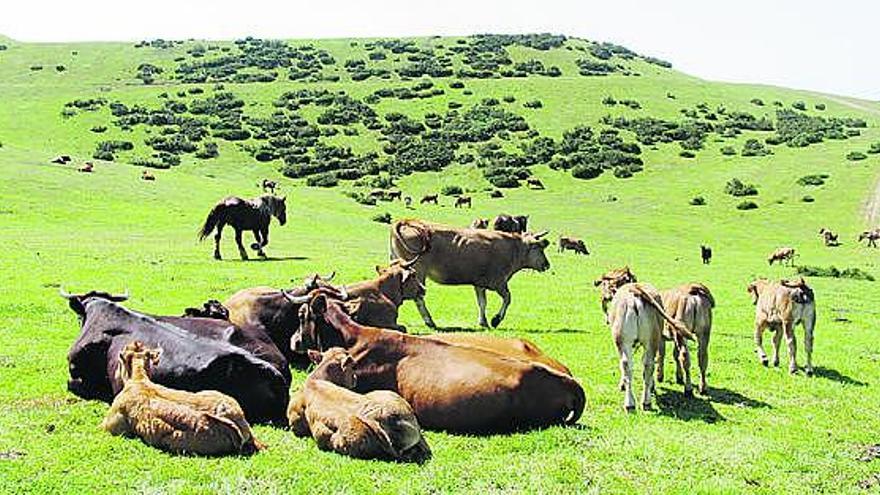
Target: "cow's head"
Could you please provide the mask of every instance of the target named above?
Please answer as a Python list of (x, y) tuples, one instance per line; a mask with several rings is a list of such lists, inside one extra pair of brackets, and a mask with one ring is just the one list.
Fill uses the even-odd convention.
[(152, 371), (158, 364), (162, 353), (161, 349), (147, 349), (143, 342), (137, 341), (133, 341), (126, 345), (120, 353), (118, 357), (119, 362), (116, 368), (116, 378), (123, 383), (132, 378), (136, 370), (141, 370), (148, 379), (152, 375)]
[(751, 295), (752, 299), (753, 305), (756, 305), (760, 296), (760, 294), (764, 289), (768, 282), (766, 279), (756, 279), (747, 286), (747, 292)]
[(88, 300), (95, 299), (102, 299), (114, 302), (119, 302), (126, 301), (129, 297), (128, 291), (121, 295), (115, 295), (102, 291), (97, 291), (93, 290), (83, 294), (72, 294), (68, 293), (61, 287), (59, 294), (68, 301), (69, 306), (81, 319), (85, 319), (85, 305)]
[(513, 219), (517, 224), (520, 232), (525, 232), (527, 231), (529, 215), (518, 215), (513, 217)]
[(541, 272), (548, 270), (550, 267), (550, 263), (544, 251), (549, 246), (550, 241), (544, 238), (548, 232), (544, 231), (534, 234), (529, 233), (522, 236), (522, 240), (526, 248), (524, 263), (524, 267), (534, 269)]
[(286, 196), (278, 198), (279, 197), (272, 197), (272, 204), (271, 202), (272, 213), (277, 219), (280, 225), (285, 225), (286, 221)]
[(416, 273), (415, 265), (419, 258), (418, 255), (407, 262), (399, 259), (395, 260), (387, 267), (376, 266), (376, 271), (380, 276), (399, 277), (400, 288), (401, 292), (401, 298), (405, 300), (412, 300), (424, 297), (426, 291), (424, 283)]
[(313, 375), (347, 389), (354, 389), (357, 384), (357, 378), (355, 372), (355, 364), (353, 359), (349, 353), (344, 349), (340, 347), (332, 347), (323, 352), (310, 349), (308, 352), (309, 359), (318, 367), (313, 371)]
[(310, 349), (315, 350), (323, 350), (323, 345), (322, 332), (328, 325), (324, 318), (324, 313), (327, 311), (328, 299), (326, 292), (322, 290), (318, 290), (305, 297), (309, 298), (309, 301), (299, 306), (299, 329), (291, 336), (290, 347), (291, 351), (302, 354), (306, 352)]
[(619, 288), (628, 283), (633, 283), (637, 282), (637, 278), (627, 265), (626, 267), (610, 270), (594, 281), (594, 286), (600, 287), (603, 312), (607, 313), (607, 305), (613, 298)]

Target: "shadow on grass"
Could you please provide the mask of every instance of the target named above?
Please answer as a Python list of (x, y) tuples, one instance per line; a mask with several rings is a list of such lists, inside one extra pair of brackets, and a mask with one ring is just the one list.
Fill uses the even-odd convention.
[(869, 383), (852, 378), (833, 369), (818, 366), (814, 368), (814, 375), (818, 377), (849, 385), (862, 386), (867, 386)]
[[(570, 328), (559, 328), (555, 329), (547, 328), (530, 328), (522, 329), (518, 328), (514, 331), (518, 332), (531, 333), (545, 333), (549, 334), (558, 333), (584, 333), (584, 331)], [(502, 327), (499, 329), (504, 330), (504, 328)]]
[(752, 408), (771, 408), (770, 404), (765, 402), (747, 397), (735, 391), (723, 388), (709, 387), (707, 395), (711, 401), (728, 405), (734, 405)]
[(667, 389), (662, 390), (658, 389), (657, 400), (660, 415), (671, 417), (685, 421), (689, 421), (698, 420), (707, 423), (714, 423), (721, 422), (726, 420), (713, 406), (710, 400), (698, 396), (692, 397), (686, 397), (682, 391)]
[(299, 261), (303, 261), (311, 259), (304, 256), (269, 256), (264, 258), (262, 257), (252, 257), (246, 260), (242, 260), (239, 258), (234, 258), (229, 260), (243, 263), (256, 262), (269, 262), (290, 261), (294, 260)]

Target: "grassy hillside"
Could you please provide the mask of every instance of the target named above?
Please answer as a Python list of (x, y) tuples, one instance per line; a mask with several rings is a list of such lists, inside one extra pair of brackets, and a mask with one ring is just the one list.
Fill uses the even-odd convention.
[[(810, 277), (819, 303), (813, 378), (759, 366), (752, 347), (753, 308), (744, 288), (755, 276), (792, 277), (794, 269), (766, 266), (766, 254), (782, 244), (798, 248), (800, 264), (858, 268), (878, 277), (877, 251), (857, 245), (854, 237), (868, 225), (864, 209), (877, 184), (880, 155), (866, 152), (880, 140), (880, 104), (772, 87), (706, 82), (619, 50), (606, 60), (601, 46), (572, 38), (546, 50), (522, 45), (537, 42), (529, 37), (489, 51), (491, 60), (511, 59), (477, 78), (467, 57), (482, 44), (476, 37), (410, 40), (330, 40), (294, 41), (266, 50), (296, 64), (304, 53), (324, 53), (334, 64), (307, 63), (307, 75), (291, 81), (289, 65), (266, 69), (238, 66), (232, 75), (211, 75), (203, 82), (185, 82), (177, 67), (242, 52), (236, 43), (164, 43), (0, 44), (0, 175), (0, 233), (6, 248), (0, 260), (0, 309), (4, 340), (0, 353), (0, 491), (14, 493), (143, 491), (168, 493), (383, 492), (493, 492), (730, 493), (857, 492), (880, 472), (879, 464), (858, 461), (862, 448), (880, 441), (877, 306), (877, 282)], [(522, 272), (511, 281), (513, 304), (498, 334), (527, 337), (571, 368), (587, 393), (588, 406), (577, 427), (482, 438), (427, 432), (435, 457), (423, 467), (357, 461), (318, 451), (313, 442), (267, 426), (254, 429), (270, 450), (248, 459), (177, 458), (97, 430), (107, 405), (81, 400), (66, 391), (66, 351), (79, 332), (76, 317), (56, 294), (60, 284), (71, 290), (130, 288), (129, 308), (165, 314), (254, 285), (286, 286), (312, 272), (336, 270), (345, 282), (368, 278), (387, 257), (387, 226), (370, 220), (382, 212), (462, 225), (503, 212), (530, 214), (533, 228), (585, 238), (590, 257), (547, 252), (553, 268), (544, 274)], [(690, 281), (706, 282), (718, 301), (712, 340), (708, 395), (685, 400), (667, 362), (667, 381), (659, 385), (656, 411), (623, 414), (616, 354), (591, 281), (604, 271), (625, 264), (659, 288)], [(268, 261), (240, 262), (227, 230), (223, 263), (212, 260), (210, 243), (197, 244), (194, 233), (213, 203), (226, 195), (257, 196), (262, 177), (278, 178), (288, 199), (288, 226), (273, 225)], [(401, 203), (358, 204), (344, 194), (369, 191), (373, 178), (392, 172), (396, 187), (415, 198), (457, 184), (475, 199), (473, 210), (453, 209), (451, 198), (441, 197), (441, 205), (405, 209)], [(621, 150), (598, 142), (602, 130), (613, 129), (616, 117), (657, 119), (677, 127), (654, 144), (625, 126), (617, 129), (620, 142), (638, 145), (641, 168), (601, 159)], [(427, 302), (440, 326), (476, 329), (476, 306), (472, 289), (429, 285)], [(529, 130), (492, 129), (487, 140), (457, 142), (449, 128), (474, 107), (522, 117)], [(318, 130), (314, 142), (293, 140), (278, 147), (259, 137), (258, 117), (304, 121), (298, 128)], [(331, 188), (305, 186), (309, 173), (292, 180), (290, 164), (303, 164), (305, 155), (314, 163), (334, 163), (328, 175), (364, 175)], [(503, 188), (504, 199), (489, 199), (491, 172), (539, 176), (547, 189)], [(273, 105), (285, 91), (344, 91), (348, 99), (283, 108)], [(376, 115), (345, 126), (318, 122), (328, 108), (356, 106), (361, 102)], [(161, 154), (144, 142), (157, 136), (194, 136), (205, 130), (192, 152)], [(851, 124), (788, 136), (789, 141), (769, 145), (786, 125), (785, 116), (809, 126), (844, 118)], [(369, 97), (381, 89), (410, 88), (426, 80), (444, 93), (407, 99)], [(449, 149), (453, 158), (438, 171), (406, 173), (426, 152)], [(193, 114), (191, 109), (224, 92), (243, 104), (223, 114)], [(168, 125), (120, 123), (123, 116), (167, 118), (168, 100), (186, 105)], [(737, 111), (768, 120), (774, 129), (756, 132), (727, 124)], [(412, 55), (437, 63), (439, 76), (404, 78)], [(425, 126), (418, 134), (402, 135), (385, 116), (396, 111)], [(91, 159), (101, 141), (131, 141), (133, 149), (113, 152), (113, 161)], [(723, 192), (732, 177), (757, 186), (758, 196), (734, 197)], [(416, 333), (427, 332), (412, 304), (405, 304), (400, 321)], [(250, 138), (233, 142), (217, 136), (219, 121), (249, 132)], [(614, 72), (604, 76), (583, 76), (577, 60), (608, 64)], [(841, 232), (842, 247), (824, 248), (816, 233), (822, 226)], [(539, 137), (552, 139), (553, 157), (539, 161), (531, 147)], [(326, 145), (352, 149), (342, 160), (316, 159)], [(541, 61), (544, 73), (501, 74), (531, 60)], [(274, 72), (275, 81), (240, 83), (219, 79)], [(773, 152), (764, 156), (741, 156), (749, 138)], [(142, 182), (135, 162), (155, 166), (156, 183)], [(147, 84), (137, 77), (142, 63), (163, 69)], [(714, 263), (701, 265), (698, 245), (714, 247)], [(827, 174), (821, 186), (798, 185), (799, 177)], [(595, 139), (574, 139), (571, 129), (589, 125)], [(216, 158), (196, 158), (207, 142), (218, 144)], [(639, 109), (603, 103), (606, 98), (638, 101)], [(75, 166), (48, 163), (57, 154), (73, 155)], [(113, 103), (147, 110), (113, 116)], [(590, 181), (571, 175), (578, 168), (603, 173)], [(87, 159), (97, 163), (93, 175), (73, 170)], [(814, 137), (818, 131), (823, 139), (802, 148), (788, 143)], [(89, 111), (66, 103), (101, 98)], [(498, 123), (490, 117), (464, 122), (474, 128)], [(278, 155), (263, 163), (254, 157), (262, 148)], [(759, 204), (753, 211), (735, 208), (746, 199)], [(419, 52), (392, 53), (399, 46), (415, 46)], [(400, 143), (417, 150), (403, 160)], [(688, 205), (696, 195), (705, 198), (706, 206)], [(854, 150), (866, 153), (863, 160), (846, 159)], [(376, 50), (387, 54), (384, 60), (369, 59)], [(463, 105), (450, 116), (450, 102)], [(522, 106), (537, 99), (541, 108)]]

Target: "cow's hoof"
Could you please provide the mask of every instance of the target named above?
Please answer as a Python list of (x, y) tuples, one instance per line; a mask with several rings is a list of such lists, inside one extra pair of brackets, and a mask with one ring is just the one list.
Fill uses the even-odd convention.
[(809, 368), (805, 370), (805, 372), (806, 376), (811, 377), (815, 374), (814, 373), (813, 369)]
[(793, 374), (797, 374), (798, 370), (796, 367), (795, 368), (791, 368), (789, 369), (789, 373), (793, 375)]
[(480, 320), (478, 323), (479, 326), (483, 328), (488, 328), (489, 326), (488, 322), (485, 320)]
[(761, 358), (761, 364), (766, 367), (770, 366), (769, 365), (769, 360), (766, 358)]
[(650, 411), (652, 410), (652, 406), (650, 403), (646, 403), (642, 405), (642, 409), (645, 411)]
[(779, 360), (777, 359), (772, 362), (772, 366), (775, 367), (779, 367)]
[(627, 413), (631, 413), (635, 412), (636, 409), (634, 405), (625, 405), (624, 407), (624, 411)]
[(260, 244), (255, 242), (250, 245), (251, 249), (256, 251), (260, 249)]
[(222, 258), (220, 254), (219, 253), (215, 253), (213, 257), (214, 257), (215, 260), (222, 260)]
[(492, 318), (491, 322), (491, 326), (494, 328), (497, 328), (501, 322), (501, 317), (500, 317), (496, 315), (496, 316)]

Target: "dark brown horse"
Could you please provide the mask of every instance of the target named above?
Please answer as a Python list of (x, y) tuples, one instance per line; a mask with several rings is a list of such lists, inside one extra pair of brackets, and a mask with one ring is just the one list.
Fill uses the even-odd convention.
[(268, 235), (271, 216), (275, 216), (282, 227), (286, 222), (286, 198), (269, 195), (264, 195), (252, 200), (247, 200), (237, 197), (227, 197), (216, 204), (209, 214), (199, 234), (199, 239), (203, 240), (216, 230), (214, 258), (218, 260), (222, 259), (219, 248), (223, 227), (228, 224), (235, 230), (235, 237), (241, 258), (246, 261), (249, 257), (242, 243), (242, 231), (249, 230), (253, 232), (256, 242), (251, 244), (251, 248), (257, 251), (259, 256), (266, 257), (263, 249), (268, 243), (269, 239)]

